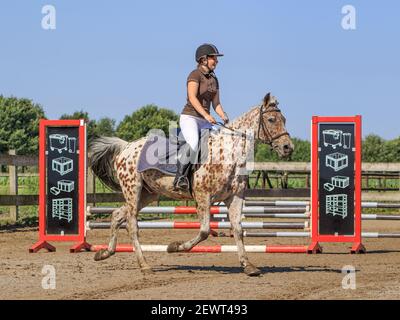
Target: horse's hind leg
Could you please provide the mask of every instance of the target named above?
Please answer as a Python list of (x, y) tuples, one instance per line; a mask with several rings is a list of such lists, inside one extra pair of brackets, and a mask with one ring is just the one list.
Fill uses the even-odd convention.
[(122, 224), (126, 219), (128, 212), (128, 207), (125, 205), (113, 211), (112, 215), (110, 233), (110, 239), (109, 244), (107, 249), (102, 249), (97, 252), (96, 253), (94, 259), (97, 261), (103, 260), (108, 258), (115, 253), (117, 242), (117, 234), (118, 230)]
[(243, 241), (243, 233), (241, 223), (241, 214), (243, 202), (243, 197), (237, 195), (233, 195), (225, 201), (226, 206), (227, 205), (229, 213), (229, 217), (233, 230), (234, 237), (238, 250), (238, 254), (240, 263), (243, 268), (245, 273), (250, 276), (256, 276), (260, 275), (261, 271), (249, 262), (245, 249)]
[(170, 243), (167, 248), (167, 252), (172, 253), (172, 252), (187, 251), (191, 249), (196, 245), (201, 242), (207, 239), (210, 233), (210, 210), (211, 202), (210, 197), (211, 196), (207, 195), (200, 198), (196, 197), (197, 206), (196, 204), (197, 212), (200, 222), (200, 230), (197, 236), (189, 241), (185, 242), (178, 241)]

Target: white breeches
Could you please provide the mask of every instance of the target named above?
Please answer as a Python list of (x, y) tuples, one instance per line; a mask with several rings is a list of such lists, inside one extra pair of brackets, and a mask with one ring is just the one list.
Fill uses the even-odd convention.
[(213, 125), (205, 119), (183, 114), (180, 117), (180, 125), (183, 136), (194, 152), (198, 150), (199, 141), (202, 128), (203, 129), (211, 129)]

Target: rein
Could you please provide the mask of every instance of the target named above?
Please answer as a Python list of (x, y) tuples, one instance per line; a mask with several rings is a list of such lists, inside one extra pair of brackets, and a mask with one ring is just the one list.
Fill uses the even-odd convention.
[[(281, 112), (280, 108), (274, 107), (268, 107), (263, 110), (264, 105), (261, 105), (260, 108), (259, 125), (258, 123), (257, 139), (260, 140), (260, 131), (262, 128), (265, 137), (269, 139), (265, 142), (270, 145), (277, 139), (285, 135), (286, 135), (290, 136), (288, 132), (286, 131), (277, 135), (273, 136), (268, 129), (263, 120), (263, 115), (268, 112)], [(239, 130), (234, 129), (226, 126), (224, 123), (220, 122), (216, 122), (216, 124), (229, 130), (240, 134), (243, 136), (247, 136), (247, 134)]]

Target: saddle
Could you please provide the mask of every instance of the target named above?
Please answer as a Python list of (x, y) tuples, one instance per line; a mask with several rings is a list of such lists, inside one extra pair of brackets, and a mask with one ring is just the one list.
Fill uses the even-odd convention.
[[(164, 134), (154, 133), (150, 133), (142, 149), (139, 159), (137, 169), (138, 172), (143, 172), (150, 169), (154, 169), (159, 171), (166, 175), (175, 176), (177, 171), (177, 158), (179, 150), (188, 148), (189, 146), (184, 138), (180, 128), (175, 128), (171, 130), (167, 139)], [(199, 161), (199, 156), (204, 153), (207, 155), (207, 152), (200, 152), (202, 143), (201, 142), (198, 151), (197, 158)], [(193, 165), (190, 171), (193, 171), (194, 167)]]

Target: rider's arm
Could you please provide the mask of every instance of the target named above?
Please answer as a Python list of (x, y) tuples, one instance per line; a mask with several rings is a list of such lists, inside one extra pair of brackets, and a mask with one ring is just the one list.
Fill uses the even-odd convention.
[(215, 111), (219, 116), (219, 117), (225, 121), (226, 120), (228, 120), (226, 115), (220, 102), (219, 94), (219, 90), (218, 90), (213, 99), (212, 102), (213, 107)]

